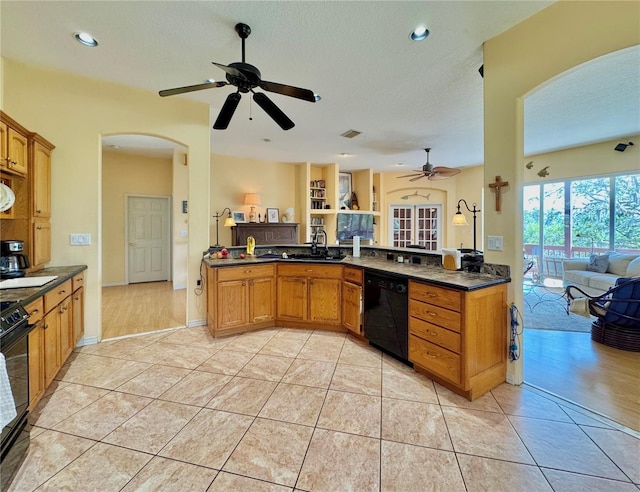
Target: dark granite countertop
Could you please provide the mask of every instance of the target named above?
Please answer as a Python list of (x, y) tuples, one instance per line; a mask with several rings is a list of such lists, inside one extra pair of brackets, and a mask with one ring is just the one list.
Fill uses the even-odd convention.
[[(485, 273), (477, 273), (445, 270), (441, 267), (425, 265), (416, 265), (408, 263), (400, 263), (380, 258), (368, 257), (357, 257), (347, 256), (340, 261), (332, 260), (312, 260), (313, 263), (348, 265), (373, 270), (379, 272), (396, 274), (405, 276), (410, 279), (426, 281), (439, 285), (466, 291), (470, 291), (511, 282), (510, 278), (501, 277)], [(206, 258), (202, 261), (210, 268), (228, 267), (233, 266), (276, 262), (283, 263), (308, 262), (308, 260), (256, 257), (247, 257), (243, 259), (229, 257), (225, 259)]]
[(59, 285), (83, 271), (87, 269), (87, 265), (74, 265), (72, 266), (50, 267), (34, 272), (26, 274), (26, 277), (57, 276), (56, 279), (40, 287), (19, 288), (5, 289), (0, 290), (0, 301), (19, 301), (25, 305), (42, 296)]

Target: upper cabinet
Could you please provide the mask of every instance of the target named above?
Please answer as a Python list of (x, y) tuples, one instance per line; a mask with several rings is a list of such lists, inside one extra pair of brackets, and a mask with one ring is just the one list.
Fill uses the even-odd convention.
[(1, 112), (1, 118), (0, 135), (1, 141), (0, 146), (1, 150), (0, 155), (1, 159), (0, 164), (0, 170), (12, 174), (23, 176), (27, 175), (28, 165), (28, 131), (5, 114)]
[(0, 236), (24, 241), (25, 251), (30, 261), (32, 270), (42, 269), (51, 259), (51, 194), (50, 190), (51, 156), (54, 145), (39, 135), (29, 131), (0, 110), (0, 181), (10, 187), (15, 196), (14, 206), (0, 215)]

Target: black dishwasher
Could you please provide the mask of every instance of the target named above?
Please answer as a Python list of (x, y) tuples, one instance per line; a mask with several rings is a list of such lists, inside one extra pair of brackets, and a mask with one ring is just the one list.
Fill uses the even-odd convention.
[(406, 277), (385, 273), (376, 273), (365, 271), (364, 280), (364, 336), (374, 346), (408, 364), (408, 281)]

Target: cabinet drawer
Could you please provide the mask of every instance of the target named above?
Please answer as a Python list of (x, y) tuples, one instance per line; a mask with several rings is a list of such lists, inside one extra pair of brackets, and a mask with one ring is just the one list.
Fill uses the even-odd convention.
[(218, 281), (238, 280), (273, 276), (275, 272), (274, 269), (274, 265), (253, 265), (219, 268), (217, 273)]
[(363, 273), (362, 269), (350, 267), (344, 267), (344, 280), (347, 280), (353, 283), (358, 285), (362, 285), (363, 277)]
[(429, 304), (413, 300), (409, 300), (409, 315), (456, 332), (460, 332), (461, 324), (461, 317), (460, 313)]
[(410, 298), (456, 311), (461, 311), (461, 304), (462, 292), (417, 282), (410, 281), (409, 292)]
[(417, 336), (427, 341), (431, 342), (458, 354), (460, 353), (461, 345), (461, 338), (460, 334), (432, 324), (416, 318), (411, 317), (409, 320), (409, 333)]
[(78, 274), (72, 278), (72, 288), (73, 292), (74, 292), (78, 289), (84, 285), (84, 272), (79, 274)]
[(461, 381), (461, 360), (460, 356), (436, 345), (421, 339), (412, 334), (409, 337), (409, 360), (442, 377), (452, 382), (459, 384)]
[(44, 302), (45, 312), (48, 313), (63, 300), (72, 293), (72, 280), (70, 279), (65, 282), (59, 285), (49, 292), (44, 296)]
[(301, 263), (296, 264), (278, 265), (278, 275), (302, 277), (329, 278), (333, 278), (342, 279), (343, 266), (308, 263), (301, 264)]
[(44, 316), (43, 307), (43, 298), (41, 297), (34, 301), (33, 301), (26, 306), (25, 309), (29, 315), (29, 323), (34, 324), (41, 320)]

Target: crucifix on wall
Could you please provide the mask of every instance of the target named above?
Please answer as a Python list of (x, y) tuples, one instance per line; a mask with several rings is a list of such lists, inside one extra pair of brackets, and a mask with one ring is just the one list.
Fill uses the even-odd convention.
[(509, 181), (502, 181), (501, 176), (496, 176), (494, 183), (490, 183), (489, 186), (491, 189), (495, 191), (496, 197), (496, 202), (495, 207), (496, 211), (501, 211), (501, 188), (509, 185)]

